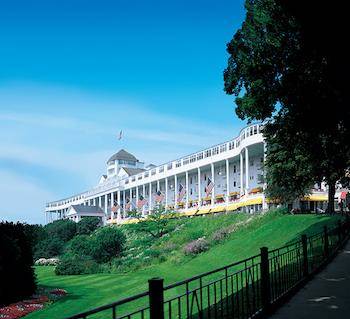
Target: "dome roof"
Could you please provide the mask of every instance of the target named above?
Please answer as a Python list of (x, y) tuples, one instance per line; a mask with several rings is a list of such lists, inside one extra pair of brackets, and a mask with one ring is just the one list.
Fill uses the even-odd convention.
[(110, 157), (107, 163), (117, 160), (121, 160), (132, 161), (137, 162), (138, 161), (136, 157), (123, 149), (122, 149)]

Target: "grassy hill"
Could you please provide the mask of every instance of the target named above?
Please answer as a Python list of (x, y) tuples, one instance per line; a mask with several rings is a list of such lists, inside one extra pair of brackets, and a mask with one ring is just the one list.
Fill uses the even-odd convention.
[[(321, 231), (325, 224), (333, 225), (340, 217), (308, 215), (285, 215), (278, 213), (270, 213), (262, 216), (253, 216), (242, 214), (234, 214), (200, 217), (179, 221), (179, 226), (176, 230), (164, 238), (150, 244), (151, 249), (169, 250), (168, 255), (146, 266), (132, 271), (109, 274), (105, 273), (90, 275), (64, 276), (55, 276), (53, 267), (37, 267), (36, 271), (38, 279), (40, 285), (56, 288), (62, 288), (68, 291), (68, 296), (40, 311), (30, 314), (27, 318), (34, 318), (51, 319), (62, 318), (105, 304), (112, 302), (127, 296), (141, 292), (147, 289), (147, 279), (154, 277), (163, 277), (167, 284), (231, 263), (258, 253), (261, 246), (266, 246), (272, 249), (297, 239), (304, 233), (311, 234)], [(219, 230), (226, 227), (234, 227), (234, 231), (224, 240), (212, 243), (209, 250), (193, 257), (183, 254), (183, 246), (190, 241), (203, 236), (209, 241), (213, 241), (213, 235)], [(134, 252), (138, 246), (145, 251), (147, 243), (141, 238), (134, 238), (133, 242), (135, 247), (129, 244), (129, 251)], [(129, 257), (135, 261), (141, 256), (139, 251), (137, 255), (129, 253)]]

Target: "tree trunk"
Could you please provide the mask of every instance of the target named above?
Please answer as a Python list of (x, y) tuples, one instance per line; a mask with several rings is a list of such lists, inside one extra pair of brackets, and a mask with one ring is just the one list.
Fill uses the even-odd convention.
[(329, 182), (328, 185), (328, 205), (327, 210), (329, 214), (333, 214), (334, 212), (334, 206), (335, 188), (335, 182)]

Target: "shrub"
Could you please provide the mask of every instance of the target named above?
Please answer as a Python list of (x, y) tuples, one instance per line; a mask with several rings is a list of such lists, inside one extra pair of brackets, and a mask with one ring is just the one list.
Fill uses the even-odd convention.
[(55, 269), (55, 273), (58, 275), (73, 275), (86, 274), (97, 273), (99, 270), (99, 266), (92, 258), (88, 256), (80, 255), (64, 254)]
[(88, 235), (92, 233), (99, 227), (100, 223), (100, 219), (97, 217), (83, 217), (77, 224), (77, 234), (82, 235)]
[(208, 241), (203, 238), (200, 238), (196, 240), (189, 243), (185, 245), (184, 250), (185, 254), (188, 255), (193, 255), (201, 253), (209, 249), (209, 245)]
[(213, 233), (212, 238), (213, 241), (221, 241), (227, 238), (229, 234), (233, 232), (234, 231), (234, 227), (232, 226), (227, 226), (229, 227), (225, 227), (218, 230)]
[(35, 265), (40, 266), (54, 266), (58, 265), (59, 261), (59, 259), (57, 258), (51, 258), (47, 259), (45, 258), (41, 258), (35, 261)]
[(56, 238), (60, 239), (64, 243), (68, 241), (74, 237), (76, 233), (77, 228), (77, 224), (70, 220), (67, 219), (63, 220), (58, 220), (46, 225), (45, 228), (47, 232), (48, 236), (48, 238)]
[(35, 248), (34, 257), (35, 259), (44, 258), (49, 258), (56, 257), (62, 254), (64, 247), (64, 242), (58, 238), (56, 237), (52, 237), (44, 240), (38, 243)]
[(118, 227), (112, 226), (104, 227), (99, 229), (94, 233), (92, 247), (92, 255), (95, 261), (100, 262), (107, 262), (111, 260), (111, 259), (120, 255), (124, 247), (126, 239), (122, 231)]
[(20, 300), (33, 294), (36, 288), (36, 283), (33, 268), (33, 261), (32, 250), (30, 246), (30, 240), (26, 237), (23, 224), (17, 223), (18, 224), (3, 222), (0, 225), (0, 305), (9, 303)]
[(93, 238), (87, 235), (77, 235), (66, 244), (66, 252), (70, 253), (74, 255), (81, 255), (92, 256), (93, 252)]

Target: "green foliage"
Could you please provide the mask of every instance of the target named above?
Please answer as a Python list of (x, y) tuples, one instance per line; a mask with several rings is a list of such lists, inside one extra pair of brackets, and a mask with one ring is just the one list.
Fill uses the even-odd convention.
[(153, 210), (151, 214), (149, 214), (145, 220), (139, 212), (135, 211), (131, 212), (129, 216), (140, 219), (138, 223), (134, 224), (134, 229), (137, 231), (146, 233), (150, 235), (155, 238), (159, 238), (170, 231), (171, 231), (171, 221), (170, 219), (175, 217), (174, 212), (165, 209), (165, 207), (161, 205), (156, 205)]
[(15, 224), (14, 223), (2, 222), (0, 225), (0, 306), (9, 303), (20, 300), (33, 294), (36, 288), (36, 282), (33, 267), (33, 259), (31, 245), (31, 240), (27, 237), (24, 225), (19, 223)]
[(56, 257), (62, 254), (64, 247), (65, 243), (60, 239), (56, 237), (50, 237), (41, 241), (35, 246), (34, 259), (36, 260), (40, 258), (49, 258)]
[(68, 242), (65, 249), (66, 253), (68, 253), (74, 255), (79, 255), (92, 256), (94, 248), (93, 245), (94, 242), (93, 237), (86, 235), (77, 235)]
[(77, 229), (77, 224), (74, 222), (68, 219), (61, 219), (63, 220), (58, 220), (48, 224), (45, 227), (47, 234), (49, 238), (53, 238), (54, 237), (59, 239), (63, 242), (67, 242), (75, 236)]
[(57, 275), (73, 275), (88, 274), (95, 273), (99, 272), (99, 266), (90, 256), (80, 255), (68, 254), (64, 254), (59, 263), (54, 270)]
[[(297, 1), (261, 0), (247, 0), (245, 5), (247, 12), (245, 20), (227, 47), (230, 56), (224, 74), (225, 92), (236, 96), (236, 112), (239, 117), (248, 121), (261, 120), (265, 121), (264, 135), (267, 142), (267, 157), (265, 175), (268, 185), (268, 196), (287, 202), (309, 192), (312, 184), (325, 180), (329, 187), (329, 208), (333, 210), (333, 204), (335, 181), (349, 179), (346, 174), (350, 166), (350, 115), (348, 88), (345, 84), (350, 68), (349, 59), (344, 55), (345, 48), (337, 50), (333, 48), (344, 45), (345, 29), (339, 26), (346, 20), (338, 18), (339, 12), (329, 12), (329, 7), (318, 2), (313, 5), (302, 5)], [(335, 35), (343, 34), (338, 41), (334, 41)], [(333, 19), (333, 23), (324, 24), (324, 20)], [(332, 47), (327, 47), (327, 41), (332, 41)]]
[(113, 226), (105, 227), (99, 229), (95, 232), (93, 237), (92, 252), (93, 259), (98, 262), (109, 262), (112, 258), (120, 256), (124, 246), (125, 242), (125, 236), (119, 227)]
[(97, 217), (83, 217), (77, 224), (77, 234), (82, 235), (88, 235), (95, 231), (101, 223), (99, 218)]

